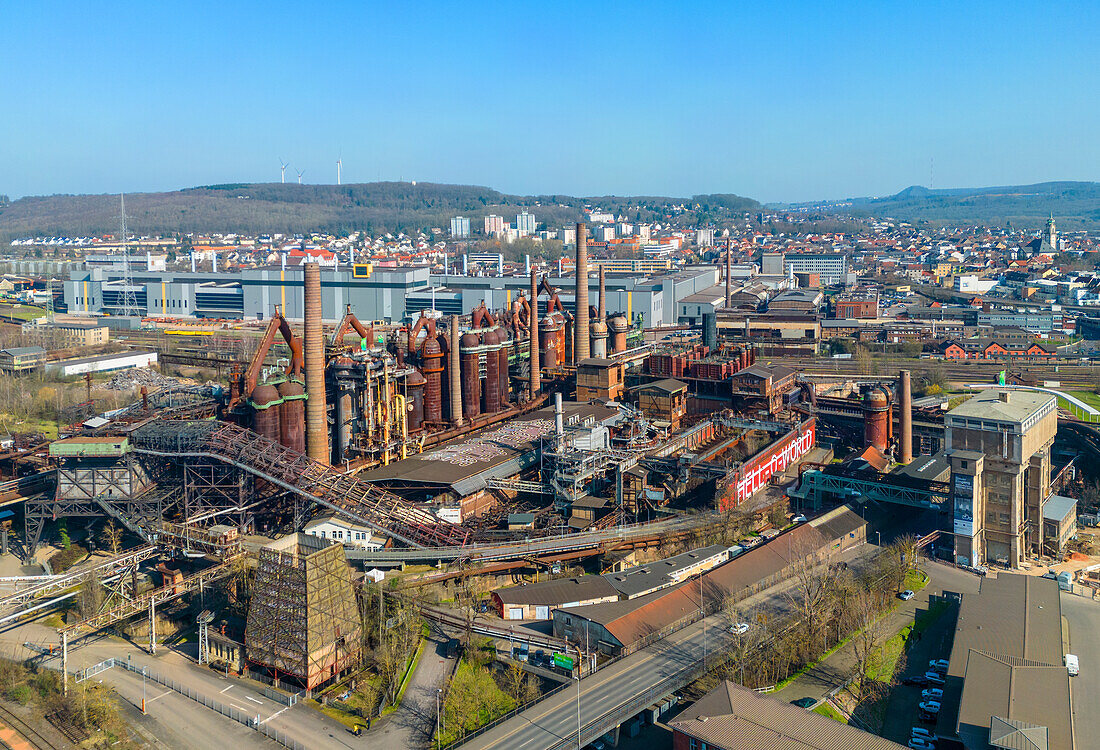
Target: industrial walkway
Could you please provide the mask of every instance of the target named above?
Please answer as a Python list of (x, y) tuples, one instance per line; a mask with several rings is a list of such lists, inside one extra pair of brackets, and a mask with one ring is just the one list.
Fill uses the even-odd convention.
[(319, 462), (248, 429), (228, 422), (200, 422), (157, 420), (135, 430), (130, 436), (136, 452), (170, 458), (207, 458), (228, 463), (308, 500), (325, 506), (382, 533), (415, 547), (462, 546), (467, 542), (469, 533), (466, 529), (441, 521), (428, 511), (406, 502), (395, 495)]

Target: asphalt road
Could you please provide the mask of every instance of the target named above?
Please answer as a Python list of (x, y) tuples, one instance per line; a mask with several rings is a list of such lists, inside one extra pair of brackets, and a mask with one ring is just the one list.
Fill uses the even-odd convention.
[[(578, 689), (576, 683), (544, 700), (464, 745), (471, 750), (541, 750), (561, 741), (576, 740), (577, 728), (616, 708), (703, 658), (704, 652), (714, 654), (733, 637), (727, 631), (728, 622), (724, 614), (718, 613), (701, 622), (691, 626), (582, 680)], [(751, 597), (741, 605), (746, 609), (780, 606), (788, 582)], [(851, 559), (868, 552), (866, 546), (849, 552), (844, 559)]]
[[(365, 737), (353, 738), (343, 725), (309, 706), (300, 703), (290, 708), (265, 696), (258, 684), (232, 677), (227, 678), (206, 667), (201, 667), (179, 654), (162, 647), (155, 657), (120, 639), (100, 635), (78, 642), (78, 648), (70, 648), (69, 671), (89, 666), (110, 658), (131, 658), (136, 666), (146, 665), (151, 672), (155, 672), (217, 702), (257, 716), (262, 723), (309, 748), (344, 748), (371, 747)], [(218, 745), (221, 737), (241, 735), (242, 742), (256, 742), (265, 747), (273, 747), (269, 740), (253, 730), (174, 692), (151, 702), (147, 700), (169, 689), (152, 681), (146, 681), (147, 714), (163, 725), (166, 732), (181, 732), (181, 743), (166, 746), (206, 748)], [(57, 644), (56, 630), (32, 623), (4, 632), (0, 639), (0, 655), (26, 659), (34, 653), (22, 647), (24, 641), (42, 644)], [(101, 673), (94, 678), (115, 687), (124, 699), (140, 707), (142, 676), (117, 667)], [(51, 664), (61, 666), (58, 656), (52, 658)]]
[(1062, 591), (1061, 598), (1062, 615), (1069, 623), (1069, 642), (1067, 651), (1078, 656), (1080, 663), (1080, 675), (1071, 679), (1074, 725), (1078, 747), (1090, 746), (1100, 738), (1100, 714), (1095, 710), (1100, 698), (1100, 639), (1097, 635), (1100, 631), (1100, 603)]

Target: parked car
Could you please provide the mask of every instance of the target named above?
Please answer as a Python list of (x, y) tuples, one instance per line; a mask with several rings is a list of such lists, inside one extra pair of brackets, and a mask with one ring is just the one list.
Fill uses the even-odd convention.
[(938, 714), (942, 705), (937, 701), (928, 700), (920, 703), (919, 707), (921, 711), (933, 715)]
[(924, 686), (929, 684), (927, 677), (923, 675), (913, 675), (915, 676), (906, 677), (903, 682), (907, 685)]
[(929, 661), (929, 668), (944, 673), (949, 669), (949, 662), (945, 659), (934, 659)]
[(790, 521), (795, 524), (801, 523), (805, 523), (808, 519), (803, 515), (795, 515)]
[(1073, 654), (1065, 654), (1065, 662), (1069, 676), (1077, 676), (1080, 670), (1079, 663), (1079, 658)]
[(898, 598), (904, 601), (910, 600), (915, 597), (915, 592), (911, 590), (905, 590), (897, 594)]
[(927, 688), (922, 691), (922, 699), (940, 701), (943, 696), (943, 690), (939, 688)]
[(931, 731), (921, 727), (912, 727), (911, 732), (911, 736), (918, 737), (930, 740), (934, 739), (934, 735)]
[(909, 739), (907, 747), (915, 750), (935, 750), (935, 744), (927, 738), (913, 736)]
[(809, 696), (802, 698), (790, 701), (790, 703), (799, 707), (806, 709), (811, 709), (816, 705), (817, 701)]
[(943, 686), (945, 683), (943, 676), (936, 672), (932, 671), (928, 671), (924, 675), (929, 684), (936, 686)]
[(744, 622), (739, 622), (730, 626), (729, 631), (730, 632), (737, 635), (742, 635), (747, 633), (750, 627), (748, 623)]

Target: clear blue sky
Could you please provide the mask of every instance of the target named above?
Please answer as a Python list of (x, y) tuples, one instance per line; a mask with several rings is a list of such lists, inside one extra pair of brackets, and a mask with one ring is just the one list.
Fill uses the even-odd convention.
[(928, 181), (933, 158), (936, 187), (1014, 184), (1057, 179), (1100, 180), (1100, 22), (1100, 3), (1092, 2), (666, 2), (265, 2), (43, 2), (0, 3), (0, 194), (166, 190), (218, 182), (278, 181), (280, 156), (304, 172), (304, 182), (335, 183), (336, 157), (342, 156), (345, 182), (397, 179), (477, 184), (517, 193), (685, 195), (727, 191), (770, 201), (885, 194)]

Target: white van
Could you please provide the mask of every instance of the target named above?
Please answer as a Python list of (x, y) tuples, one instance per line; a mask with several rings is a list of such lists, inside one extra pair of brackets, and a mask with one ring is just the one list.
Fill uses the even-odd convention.
[(1072, 654), (1065, 654), (1065, 662), (1069, 676), (1077, 676), (1079, 673), (1079, 661), (1077, 656)]

